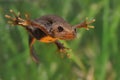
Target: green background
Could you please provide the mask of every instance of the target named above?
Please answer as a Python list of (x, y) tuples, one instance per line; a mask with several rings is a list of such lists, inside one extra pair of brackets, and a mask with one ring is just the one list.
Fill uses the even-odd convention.
[[(0, 80), (120, 80), (120, 31), (119, 33), (120, 27), (120, 0), (0, 0)], [(39, 18), (40, 16), (48, 14), (55, 14), (60, 16), (70, 23), (72, 25), (78, 24), (79, 23), (85, 20), (86, 17), (89, 17), (91, 19), (95, 18), (96, 22), (91, 25), (95, 25), (95, 28), (88, 31), (84, 29), (81, 29), (77, 30), (77, 38), (73, 40), (69, 41), (62, 41), (65, 45), (66, 46), (72, 50), (68, 51), (71, 56), (71, 58), (67, 58), (67, 57), (62, 58), (60, 54), (57, 52), (57, 48), (54, 44), (50, 44), (42, 43), (37, 41), (34, 46), (36, 49), (37, 54), (40, 60), (40, 64), (35, 64), (37, 63), (33, 62), (29, 54), (28, 41), (28, 34), (25, 29), (19, 26), (10, 26), (7, 22), (8, 20), (3, 16), (6, 14), (10, 14), (9, 12), (10, 8), (16, 12), (21, 12), (23, 16), (26, 12), (27, 13), (29, 14), (31, 19)]]

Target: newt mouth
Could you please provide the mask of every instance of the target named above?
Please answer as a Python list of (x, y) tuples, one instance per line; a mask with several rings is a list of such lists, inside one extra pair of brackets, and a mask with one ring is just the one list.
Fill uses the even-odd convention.
[(73, 39), (77, 36), (76, 35), (72, 33), (73, 34), (69, 33), (71, 34), (66, 34), (59, 39), (69, 40)]

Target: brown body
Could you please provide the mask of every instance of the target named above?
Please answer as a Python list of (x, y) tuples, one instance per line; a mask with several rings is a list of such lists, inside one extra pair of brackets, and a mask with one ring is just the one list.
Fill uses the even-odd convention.
[(35, 41), (36, 40), (40, 40), (38, 41), (48, 43), (52, 42), (56, 44), (59, 50), (60, 51), (65, 53), (66, 52), (65, 49), (66, 49), (63, 44), (58, 41), (59, 39), (64, 40), (70, 40), (75, 38), (76, 36), (76, 28), (82, 28), (82, 27), (87, 29), (88, 30), (89, 28), (93, 28), (93, 26), (90, 26), (88, 25), (92, 23), (96, 20), (90, 20), (92, 21), (88, 22), (86, 20), (80, 24), (78, 24), (74, 26), (72, 26), (62, 18), (58, 16), (53, 15), (49, 15), (43, 16), (39, 18), (34, 20), (30, 20), (26, 14), (26, 19), (22, 19), (19, 14), (17, 16), (11, 9), (10, 11), (13, 15), (14, 13), (15, 18), (12, 17), (8, 15), (5, 16), (10, 19), (11, 19), (12, 24), (16, 25), (20, 25), (26, 28), (26, 29), (29, 33), (29, 41), (30, 53), (34, 61), (37, 62), (39, 61), (36, 55), (35, 54), (34, 50), (33, 45)]
[(25, 28), (31, 29), (29, 30), (33, 32), (31, 33), (36, 35), (33, 36), (37, 38), (36, 39), (40, 40), (42, 42), (53, 42), (59, 39), (62, 39), (67, 40), (75, 38), (76, 34), (75, 28), (74, 30), (73, 27), (65, 21), (61, 17), (53, 15), (45, 15), (47, 16), (43, 16), (39, 18), (34, 20), (34, 22), (35, 22), (41, 25), (45, 28), (47, 33), (46, 34), (43, 30), (42, 32), (41, 29), (33, 27), (34, 26), (29, 26)]

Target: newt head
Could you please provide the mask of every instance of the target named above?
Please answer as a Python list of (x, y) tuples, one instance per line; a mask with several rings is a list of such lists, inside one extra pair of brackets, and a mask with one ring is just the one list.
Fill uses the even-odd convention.
[(50, 32), (51, 36), (52, 36), (59, 39), (66, 40), (70, 40), (75, 38), (76, 36), (76, 31), (73, 27), (72, 29), (72, 26), (63, 20), (64, 21), (57, 21), (53, 23), (51, 28), (49, 32)]
[(76, 32), (69, 24), (65, 23), (53, 23), (53, 25), (51, 26), (53, 26), (50, 31), (51, 32), (53, 37), (55, 37), (59, 39), (66, 40), (74, 39), (76, 36)]

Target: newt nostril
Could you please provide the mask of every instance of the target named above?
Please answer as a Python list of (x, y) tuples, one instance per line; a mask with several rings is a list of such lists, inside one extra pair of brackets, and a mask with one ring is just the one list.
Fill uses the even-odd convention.
[(76, 33), (76, 28), (74, 30)]

